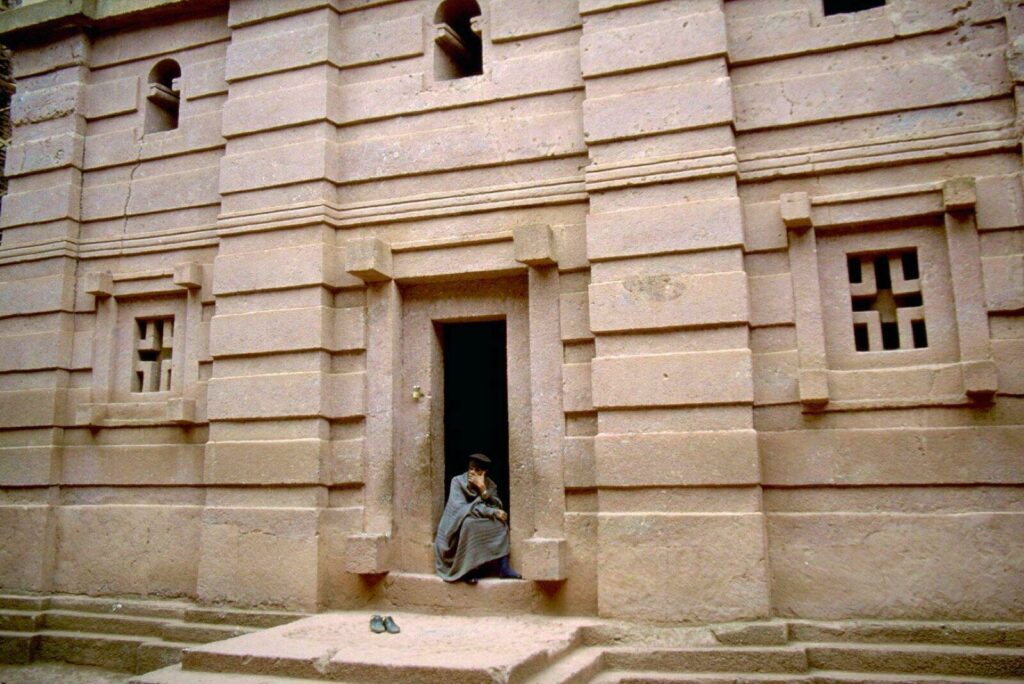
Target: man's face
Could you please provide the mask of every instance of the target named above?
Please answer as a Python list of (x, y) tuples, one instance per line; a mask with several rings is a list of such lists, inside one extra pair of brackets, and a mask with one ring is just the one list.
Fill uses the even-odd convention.
[(470, 463), (468, 468), (468, 472), (470, 476), (474, 478), (479, 477), (486, 477), (486, 470), (481, 468), (475, 463)]

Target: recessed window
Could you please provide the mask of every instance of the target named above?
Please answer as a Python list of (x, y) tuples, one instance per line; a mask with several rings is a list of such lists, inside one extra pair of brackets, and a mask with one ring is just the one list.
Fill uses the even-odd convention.
[(483, 74), (481, 12), (478, 3), (474, 0), (444, 0), (435, 12), (434, 25), (435, 79), (440, 80), (450, 80)]
[(853, 13), (883, 6), (886, 4), (885, 0), (824, 0), (824, 15), (827, 16), (838, 14)]
[(136, 330), (134, 367), (132, 379), (132, 392), (160, 392), (167, 391), (171, 389), (174, 317), (163, 318), (144, 318), (136, 319)]
[(154, 66), (149, 75), (147, 90), (147, 104), (145, 126), (145, 132), (150, 133), (170, 130), (178, 128), (180, 100), (180, 88), (179, 81), (181, 74), (180, 66), (176, 61), (168, 59), (159, 62)]
[(847, 266), (853, 322), (853, 340), (856, 351), (865, 352), (928, 348), (928, 340), (918, 258), (916, 248), (891, 252), (847, 255)]

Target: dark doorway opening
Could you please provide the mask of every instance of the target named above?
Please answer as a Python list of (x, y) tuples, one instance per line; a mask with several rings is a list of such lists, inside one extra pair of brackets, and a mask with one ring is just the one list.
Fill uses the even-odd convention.
[(442, 343), (444, 386), (445, 498), (449, 490), (451, 478), (467, 471), (467, 455), (478, 452), (486, 454), (492, 461), (492, 469), (488, 476), (497, 483), (499, 495), (509, 509), (508, 416), (506, 361), (506, 324), (504, 320), (482, 322), (441, 324), (439, 332)]

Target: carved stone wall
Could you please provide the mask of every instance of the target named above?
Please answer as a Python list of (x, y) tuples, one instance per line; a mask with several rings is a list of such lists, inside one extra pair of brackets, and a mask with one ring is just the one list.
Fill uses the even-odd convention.
[(202, 602), (312, 609), (355, 607), (379, 600), (410, 608), (451, 606), (452, 594), (429, 570), (444, 450), (439, 323), (503, 318), (507, 325), (513, 561), (530, 581), (494, 598), (514, 609), (652, 620), (719, 621), (779, 616), (1024, 620), (1024, 427), (1024, 190), (1021, 179), (1022, 8), (1010, 0), (889, 0), (880, 7), (826, 16), (822, 0), (481, 0), (444, 7), (440, 0), (173, 1), (73, 10), (57, 0), (43, 0), (0, 14), (0, 40), (13, 47), (13, 133), (0, 228), (0, 574), (0, 591), (189, 597)]

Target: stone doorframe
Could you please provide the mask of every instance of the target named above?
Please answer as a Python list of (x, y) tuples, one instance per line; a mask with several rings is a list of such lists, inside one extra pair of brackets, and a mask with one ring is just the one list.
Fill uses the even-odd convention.
[[(563, 461), (564, 427), (558, 272), (552, 230), (546, 225), (532, 225), (501, 233), (392, 245), (376, 237), (355, 238), (345, 242), (345, 271), (367, 284), (367, 346), (366, 417), (363, 530), (349, 538), (345, 568), (357, 574), (378, 575), (394, 570), (432, 572), (432, 558), (423, 547), (423, 539), (433, 540), (434, 508), (439, 503), (406, 498), (418, 488), (407, 478), (433, 483), (424, 489), (435, 499), (437, 452), (443, 462), (443, 415), (430, 405), (439, 381), (440, 364), (429, 356), (440, 354), (432, 323), (503, 318), (508, 321), (507, 336), (510, 445), (509, 449), (510, 491), (516, 510), (512, 531), (514, 556), (524, 578), (541, 581), (561, 581), (567, 578), (567, 548), (564, 529), (565, 505)], [(427, 304), (411, 315), (429, 330), (430, 348), (418, 351), (430, 373), (418, 380), (402, 381), (403, 346), (418, 344), (415, 336), (404, 340), (405, 292), (417, 301), (416, 293), (426, 293)], [(465, 298), (467, 278), (481, 288), (493, 288), (497, 279), (511, 277), (519, 283), (518, 308), (493, 293), (475, 300)], [(402, 451), (406, 444), (431, 457), (415, 459), (410, 469)], [(511, 371), (517, 357), (529, 370), (518, 376)], [(423, 444), (416, 444), (416, 434), (431, 435)], [(513, 419), (514, 406), (529, 407)], [(402, 424), (413, 431), (403, 439)], [(423, 396), (412, 398), (416, 384)], [(428, 296), (432, 290), (444, 296)]]

